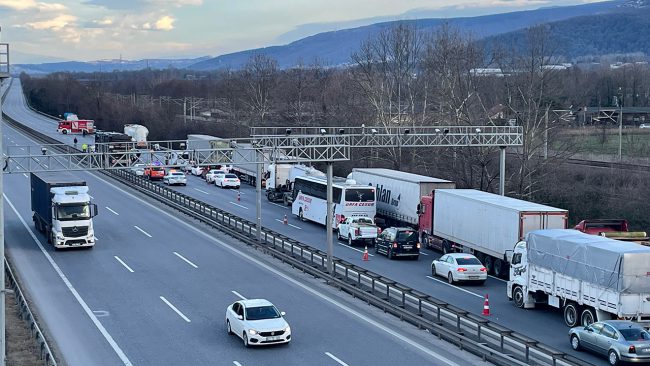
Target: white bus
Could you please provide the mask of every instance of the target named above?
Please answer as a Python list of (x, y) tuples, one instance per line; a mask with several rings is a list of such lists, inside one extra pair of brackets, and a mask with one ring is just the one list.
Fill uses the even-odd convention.
[[(360, 185), (335, 176), (333, 180), (333, 207), (334, 215), (333, 228), (337, 228), (342, 218), (353, 217), (367, 217), (374, 218), (376, 214), (376, 208), (375, 187)], [(302, 176), (294, 178), (293, 193), (292, 214), (297, 216), (303, 220), (310, 220), (326, 226), (327, 206), (327, 177)]]

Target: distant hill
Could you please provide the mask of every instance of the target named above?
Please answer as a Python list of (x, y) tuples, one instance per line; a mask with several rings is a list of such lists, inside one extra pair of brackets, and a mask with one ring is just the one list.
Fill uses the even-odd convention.
[[(285, 68), (296, 65), (300, 60), (308, 64), (318, 59), (322, 64), (332, 66), (343, 65), (349, 62), (351, 53), (358, 50), (362, 42), (384, 30), (397, 24), (397, 21), (379, 23), (350, 29), (321, 33), (301, 39), (283, 46), (276, 46), (243, 51), (220, 56), (192, 65), (187, 68), (198, 70), (210, 70), (222, 68), (241, 68), (255, 53), (263, 53), (277, 60), (280, 67)], [(415, 25), (419, 29), (425, 31), (434, 30), (445, 22), (473, 35), (477, 39), (524, 29), (533, 25), (560, 21), (577, 17), (620, 12), (623, 5), (628, 4), (631, 0), (618, 0), (605, 2), (563, 7), (544, 8), (533, 10), (472, 17), (443, 19), (441, 18), (401, 21), (402, 23)]]
[(125, 71), (144, 69), (148, 67), (153, 69), (184, 68), (190, 65), (209, 59), (211, 57), (205, 56), (204, 57), (189, 59), (153, 59), (133, 60), (104, 60), (89, 62), (70, 61), (36, 64), (19, 64), (11, 65), (13, 74), (18, 74), (23, 71), (30, 74), (45, 74), (55, 72), (101, 72), (99, 71), (108, 72), (116, 70)]

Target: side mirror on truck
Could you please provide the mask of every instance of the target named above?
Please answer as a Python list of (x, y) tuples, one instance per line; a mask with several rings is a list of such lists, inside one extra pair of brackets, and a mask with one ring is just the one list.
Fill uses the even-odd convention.
[(97, 216), (98, 212), (98, 208), (96, 204), (92, 204), (92, 208), (91, 217), (93, 217)]

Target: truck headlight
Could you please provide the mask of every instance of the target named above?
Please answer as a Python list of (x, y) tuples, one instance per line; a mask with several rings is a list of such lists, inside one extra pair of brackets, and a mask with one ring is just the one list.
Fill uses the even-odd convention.
[(56, 232), (56, 238), (59, 239), (63, 239), (65, 238), (61, 232)]

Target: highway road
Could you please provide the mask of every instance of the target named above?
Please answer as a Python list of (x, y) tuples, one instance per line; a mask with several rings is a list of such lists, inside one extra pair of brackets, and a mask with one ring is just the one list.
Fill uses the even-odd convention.
[[(233, 243), (233, 239), (177, 216), (95, 173), (73, 172), (87, 181), (94, 201), (101, 214), (94, 219), (98, 243), (93, 249), (53, 251), (41, 233), (35, 233), (31, 221), (28, 174), (5, 174), (5, 218), (7, 251), (42, 322), (68, 365), (170, 365), (189, 364), (258, 365), (262, 364), (295, 365), (313, 364), (318, 365), (443, 365), (478, 364), (479, 360), (435, 339), (426, 333), (408, 327), (377, 310), (339, 293), (315, 280), (272, 262), (268, 258)], [(237, 337), (226, 335), (224, 323), (225, 306), (242, 297), (269, 299), (285, 312), (295, 337), (290, 345), (257, 350), (245, 349)], [(14, 85), (5, 101), (4, 112), (16, 119), (44, 131), (52, 131), (52, 122), (21, 107), (19, 85)], [(36, 144), (5, 125), (3, 142), (13, 149)]]

